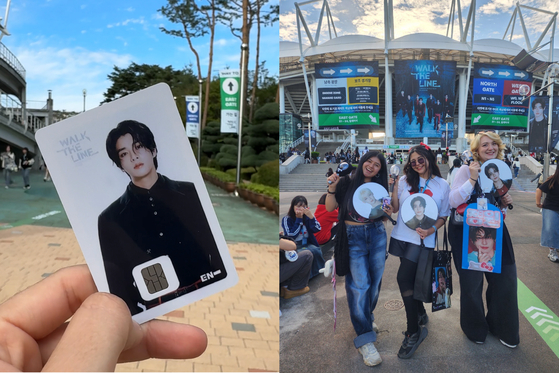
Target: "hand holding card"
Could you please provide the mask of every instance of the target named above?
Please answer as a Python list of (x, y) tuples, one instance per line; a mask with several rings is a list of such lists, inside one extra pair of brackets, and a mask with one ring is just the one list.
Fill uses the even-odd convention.
[(169, 87), (162, 83), (41, 130), (37, 134), (37, 140), (50, 171), (54, 182), (99, 291), (108, 291), (122, 298), (127, 304), (134, 319), (141, 323), (234, 285), (238, 278), (179, 116)]
[[(115, 296), (96, 292), (95, 284), (86, 266), (66, 267), (8, 300), (0, 306), (0, 328), (3, 332), (3, 337), (0, 343), (0, 351), (11, 351), (6, 354), (0, 354), (0, 371), (40, 371), (44, 370), (59, 371), (114, 371), (116, 363), (140, 360), (151, 358), (182, 359), (197, 357), (203, 353), (207, 345), (207, 337), (203, 331), (193, 326), (157, 320), (150, 321), (141, 327), (131, 319), (126, 305)], [(71, 316), (71, 321), (66, 323)]]

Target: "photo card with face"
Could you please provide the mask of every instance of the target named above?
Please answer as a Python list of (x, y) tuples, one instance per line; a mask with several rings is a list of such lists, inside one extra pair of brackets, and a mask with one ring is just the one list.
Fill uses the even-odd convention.
[(466, 269), (486, 272), (501, 273), (502, 249), (503, 220), (501, 211), (495, 206), (489, 203), (486, 210), (479, 209), (477, 203), (469, 204), (464, 213), (465, 218), (464, 223), (462, 250), (462, 268)]
[(159, 84), (39, 130), (36, 137), (40, 149), (97, 287), (99, 291), (114, 293), (126, 302), (135, 321), (142, 323), (233, 286), (238, 282), (238, 276), (171, 92), (167, 84)]
[(402, 204), (400, 212), (405, 225), (414, 230), (417, 228), (428, 229), (432, 227), (438, 218), (438, 206), (432, 197), (424, 193), (414, 193), (405, 199)]
[(383, 210), (383, 199), (389, 197), (388, 191), (380, 184), (372, 182), (368, 182), (363, 184), (355, 190), (353, 197), (353, 205), (356, 212), (363, 218), (373, 220), (381, 217), (385, 214)]
[(512, 173), (510, 168), (504, 161), (497, 159), (492, 159), (482, 163), (480, 174), (480, 185), (484, 193), (490, 193), (497, 197), (502, 196), (508, 192), (512, 184)]

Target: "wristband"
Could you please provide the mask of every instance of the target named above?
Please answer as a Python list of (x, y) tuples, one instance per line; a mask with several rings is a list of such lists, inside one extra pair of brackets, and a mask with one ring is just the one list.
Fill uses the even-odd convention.
[(327, 193), (330, 194), (335, 194), (336, 192), (335, 191), (333, 192), (330, 191), (328, 187), (327, 189)]
[(475, 182), (476, 182), (478, 181), (470, 177), (470, 179), (474, 181)]
[(435, 229), (435, 233), (437, 231), (437, 227), (435, 225), (431, 226)]

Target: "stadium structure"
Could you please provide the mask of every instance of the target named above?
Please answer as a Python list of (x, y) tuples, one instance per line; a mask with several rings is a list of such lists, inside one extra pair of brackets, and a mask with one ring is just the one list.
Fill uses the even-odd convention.
[[(452, 0), (446, 35), (419, 33), (394, 38), (393, 0), (384, 0), (384, 39), (368, 35), (338, 35), (327, 0), (317, 0), (294, 4), (299, 38), (298, 42), (280, 41), (280, 153), (304, 141), (304, 134), (311, 139), (312, 146), (322, 143), (338, 143), (342, 149), (356, 146), (376, 149), (405, 150), (421, 141), (435, 148), (448, 146), (452, 150), (461, 152), (468, 147), (468, 139), (477, 131), (488, 128), (496, 130), (507, 144), (527, 149), (529, 138), (530, 96), (559, 77), (553, 63), (559, 59), (559, 50), (553, 48), (557, 13), (517, 4), (502, 39), (474, 39), (476, 0), (472, 0), (467, 17), (463, 19), (459, 0)], [(522, 11), (536, 11), (550, 16), (550, 21), (535, 43), (530, 42)], [(316, 33), (309, 31), (302, 7), (322, 3)], [(446, 82), (419, 81), (419, 76), (430, 77), (417, 71), (430, 72), (432, 78), (444, 64), (451, 67), (446, 73)], [(435, 120), (434, 109), (424, 108), (426, 101), (434, 98), (443, 101), (443, 95), (449, 102)], [(514, 27), (522, 28), (526, 49), (513, 42)], [(542, 91), (546, 95), (551, 88), (557, 98), (558, 83)], [(320, 40), (323, 27), (328, 30), (329, 40)], [(424, 114), (421, 124), (416, 107)], [(454, 24), (458, 24), (457, 38), (454, 38)], [(352, 71), (347, 80), (342, 74)], [(421, 97), (423, 104), (417, 105)]]

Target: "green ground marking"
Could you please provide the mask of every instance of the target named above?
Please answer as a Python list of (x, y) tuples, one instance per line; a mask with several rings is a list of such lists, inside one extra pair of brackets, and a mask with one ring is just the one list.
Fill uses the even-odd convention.
[(520, 310), (526, 318), (546, 343), (555, 354), (559, 358), (559, 317), (552, 312), (537, 296), (518, 279), (518, 305)]

